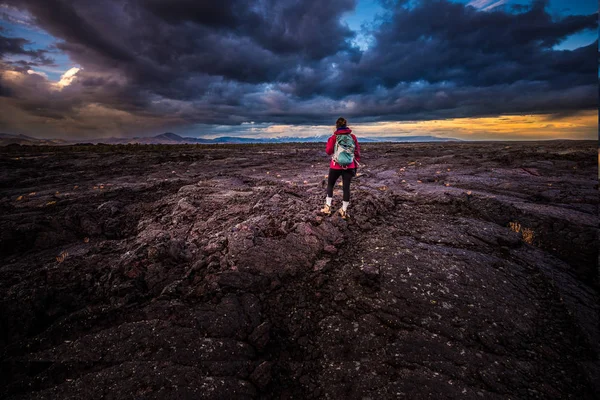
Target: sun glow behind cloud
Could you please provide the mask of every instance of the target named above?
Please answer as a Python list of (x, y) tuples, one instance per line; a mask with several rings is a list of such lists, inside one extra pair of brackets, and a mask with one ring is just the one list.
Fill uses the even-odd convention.
[(71, 68), (62, 75), (59, 81), (54, 84), (54, 85), (58, 90), (62, 90), (64, 87), (68, 86), (73, 82), (76, 77), (77, 72), (79, 72), (80, 68), (74, 67), (72, 68)]
[(40, 71), (36, 71), (31, 69), (26, 72), (31, 75), (31, 74), (35, 74), (43, 77), (47, 79), (48, 79), (48, 75), (45, 73)]
[[(72, 67), (61, 75), (60, 79), (56, 83), (50, 79), (46, 73), (32, 69), (27, 70), (27, 75), (35, 75), (39, 76), (43, 79), (50, 89), (59, 91), (72, 84), (77, 77), (77, 73), (82, 69), (77, 67)], [(26, 74), (18, 71), (4, 71), (2, 74), (2, 78), (9, 81), (18, 82), (22, 80), (26, 77)]]

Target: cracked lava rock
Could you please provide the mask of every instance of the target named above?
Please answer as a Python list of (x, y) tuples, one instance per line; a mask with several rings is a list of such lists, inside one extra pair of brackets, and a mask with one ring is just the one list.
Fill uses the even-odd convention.
[[(353, 181), (349, 220), (317, 213), (324, 201), (328, 159), (321, 144), (136, 146), (5, 147), (1, 150), (0, 215), (0, 397), (10, 399), (368, 399), (417, 398), (504, 399), (535, 398), (593, 399), (600, 396), (599, 327), (597, 143), (569, 141), (532, 142), (363, 144), (363, 165)], [(335, 186), (334, 211), (341, 206), (341, 187)]]

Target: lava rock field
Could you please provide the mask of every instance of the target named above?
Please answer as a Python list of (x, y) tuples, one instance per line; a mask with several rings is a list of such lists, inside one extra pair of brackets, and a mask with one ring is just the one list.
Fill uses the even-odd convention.
[[(349, 220), (318, 214), (324, 202), (328, 159), (321, 144), (229, 145), (103, 145), (48, 147), (10, 146), (0, 149), (0, 397), (10, 399), (508, 399), (532, 398), (591, 399), (600, 397), (600, 361), (598, 253), (598, 171), (597, 142), (586, 141), (535, 142), (366, 143), (361, 146), (363, 163), (353, 181)], [(341, 185), (334, 192), (334, 209), (341, 207)]]

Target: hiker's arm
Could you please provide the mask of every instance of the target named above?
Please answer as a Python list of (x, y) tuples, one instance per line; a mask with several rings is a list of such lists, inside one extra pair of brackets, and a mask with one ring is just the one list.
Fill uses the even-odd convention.
[(332, 155), (334, 151), (335, 136), (332, 135), (328, 140), (326, 147), (326, 152), (328, 155)]
[(356, 137), (354, 137), (355, 145), (355, 150), (354, 154), (355, 156), (355, 160), (360, 163), (360, 147), (358, 141)]

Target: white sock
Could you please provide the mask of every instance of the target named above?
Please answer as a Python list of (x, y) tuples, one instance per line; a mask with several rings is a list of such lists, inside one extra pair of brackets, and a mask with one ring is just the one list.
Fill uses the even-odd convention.
[(343, 211), (347, 211), (347, 208), (349, 204), (349, 201), (343, 201), (343, 203), (342, 207)]
[(332, 197), (327, 196), (326, 199), (326, 204), (329, 206), (331, 206), (332, 202)]

